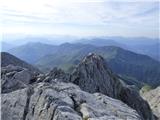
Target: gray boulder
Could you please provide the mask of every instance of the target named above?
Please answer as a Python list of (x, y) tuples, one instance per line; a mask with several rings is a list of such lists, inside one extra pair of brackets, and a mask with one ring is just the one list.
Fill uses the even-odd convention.
[(60, 81), (63, 82), (69, 82), (70, 76), (70, 75), (66, 73), (61, 69), (54, 67), (56, 68), (54, 68), (49, 72), (45, 74), (39, 74), (37, 77), (37, 83), (42, 82), (46, 82), (50, 83), (55, 82), (58, 80), (60, 83)]
[(53, 84), (49, 83), (41, 83), (35, 84), (26, 88), (14, 91), (9, 93), (3, 94), (2, 95), (2, 120), (109, 120), (107, 119), (114, 120), (116, 119), (121, 120), (141, 120), (141, 118), (136, 111), (125, 104), (119, 100), (118, 100), (111, 98), (99, 93), (91, 94), (83, 91), (77, 86), (73, 84), (69, 83), (68, 83), (57, 82)]
[(1, 72), (1, 77), (2, 89), (2, 93), (10, 92), (12, 91), (26, 87), (32, 82), (34, 78), (34, 74), (32, 73), (28, 70), (24, 68), (22, 68), (18, 66), (8, 65), (10, 66), (2, 67)]
[(45, 74), (46, 77), (50, 79), (46, 80), (48, 79), (44, 80), (50, 82), (53, 80), (58, 79), (60, 81), (65, 82), (69, 82), (70, 77), (71, 76), (63, 71), (63, 70), (56, 67), (52, 69), (49, 73)]

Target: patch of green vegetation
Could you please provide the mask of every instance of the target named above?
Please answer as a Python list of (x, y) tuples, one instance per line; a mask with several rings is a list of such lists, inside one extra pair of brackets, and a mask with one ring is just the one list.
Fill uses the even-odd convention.
[(141, 88), (140, 92), (143, 93), (150, 91), (152, 89), (153, 89), (151, 86), (146, 84), (147, 85), (145, 85)]
[(146, 84), (142, 82), (133, 77), (124, 75), (120, 75), (119, 73), (120, 80), (121, 78), (126, 84), (131, 85), (135, 85), (139, 90)]
[(72, 72), (73, 68), (74, 70), (74, 65), (72, 64), (61, 64), (63, 65), (59, 65), (59, 68), (63, 69), (65, 72), (70, 72), (68, 73)]

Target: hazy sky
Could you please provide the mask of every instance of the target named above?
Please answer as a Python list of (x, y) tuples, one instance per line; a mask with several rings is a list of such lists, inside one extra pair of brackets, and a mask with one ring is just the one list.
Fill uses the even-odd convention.
[(35, 35), (48, 34), (67, 35), (90, 36), (132, 36), (136, 37), (137, 36), (154, 37), (158, 37), (159, 31), (159, 7), (160, 3), (156, 0), (118, 0), (122, 2), (119, 2), (112, 0), (0, 0), (1, 9), (1, 13), (2, 13), (0, 17), (2, 18), (1, 25), (1, 31), (5, 34), (14, 34), (12, 33), (21, 34), (31, 34)]

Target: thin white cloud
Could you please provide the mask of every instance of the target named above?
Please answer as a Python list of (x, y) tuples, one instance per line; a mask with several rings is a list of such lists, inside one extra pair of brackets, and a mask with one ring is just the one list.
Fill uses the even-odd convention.
[(3, 6), (1, 6), (2, 18), (3, 18), (2, 23), (4, 28), (3, 32), (26, 32), (23, 30), (33, 33), (43, 33), (44, 27), (46, 32), (50, 33), (63, 34), (71, 34), (88, 35), (92, 34), (95, 35), (108, 35), (110, 34), (115, 35), (119, 34), (124, 36), (126, 31), (127, 35), (137, 35), (146, 36), (157, 37), (158, 33), (158, 28), (157, 24), (159, 24), (158, 17), (158, 9), (157, 5), (160, 2), (153, 2), (153, 0), (146, 0), (149, 2), (144, 2), (143, 0), (131, 2), (130, 0), (122, 0), (120, 3), (116, 0), (110, 1), (112, 0), (68, 0), (66, 3), (66, 0), (2, 0), (0, 4)]

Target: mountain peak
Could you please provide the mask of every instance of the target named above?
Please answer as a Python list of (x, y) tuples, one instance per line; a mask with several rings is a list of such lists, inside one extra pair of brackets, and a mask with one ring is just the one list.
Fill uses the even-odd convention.
[[(96, 93), (96, 92), (104, 94), (110, 97), (118, 99), (124, 102), (131, 107), (137, 111), (142, 117), (142, 119), (151, 119), (154, 117), (153, 116), (150, 109), (148, 104), (143, 100), (135, 89), (121, 82), (121, 80), (117, 78), (118, 77), (114, 74), (112, 72), (106, 65), (104, 58), (94, 53), (89, 53), (76, 68), (73, 72), (71, 76), (71, 82), (72, 82), (78, 85), (83, 90), (92, 93)], [(148, 114), (143, 114), (146, 113)]]
[(95, 53), (90, 53), (85, 57), (88, 58), (100, 60), (103, 59), (101, 56)]
[(99, 55), (95, 53), (89, 53), (82, 61), (81, 63), (86, 63), (84, 64), (93, 63), (100, 63), (104, 64), (105, 62), (104, 58)]
[[(111, 71), (106, 65), (106, 63), (102, 56), (95, 54), (97, 53), (89, 53), (76, 68), (73, 72), (72, 75), (72, 82), (79, 85), (82, 89), (88, 92), (94, 93), (95, 92), (103, 92), (101, 93), (106, 94), (112, 97), (115, 97), (117, 93), (113, 90), (114, 88), (113, 83), (115, 82), (114, 77), (114, 76)], [(104, 85), (105, 83), (105, 87), (103, 87)]]

